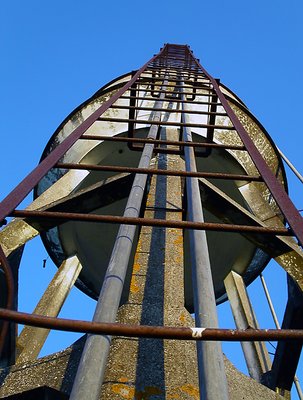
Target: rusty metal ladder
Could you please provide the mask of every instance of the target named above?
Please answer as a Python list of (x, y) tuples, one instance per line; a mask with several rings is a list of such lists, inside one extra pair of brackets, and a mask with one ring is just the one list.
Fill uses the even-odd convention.
[[(55, 225), (68, 220), (101, 222), (109, 222), (121, 225), (174, 227), (188, 229), (197, 234), (198, 238), (191, 239), (200, 241), (206, 230), (237, 232), (275, 236), (294, 236), (302, 247), (303, 241), (303, 224), (301, 216), (264, 160), (247, 132), (237, 117), (219, 86), (219, 82), (209, 75), (192, 53), (188, 46), (166, 44), (159, 53), (133, 74), (130, 80), (96, 110), (41, 162), (1, 203), (0, 219), (4, 224), (7, 217), (25, 218), (31, 221)], [(229, 179), (262, 182), (266, 184), (288, 224), (289, 228), (274, 228), (261, 226), (255, 223), (244, 225), (209, 223), (204, 222), (200, 211), (194, 208), (189, 221), (171, 221), (142, 218), (138, 215), (110, 216), (48, 209), (43, 211), (17, 210), (18, 206), (27, 195), (39, 182), (51, 168), (59, 168), (64, 170), (79, 169), (94, 171), (129, 172), (146, 177), (151, 174), (180, 176), (185, 177), (189, 185), (187, 190), (188, 202), (192, 204), (202, 202), (191, 185), (195, 178)], [(192, 339), (192, 329), (184, 328), (120, 326), (114, 323), (119, 299), (111, 290), (107, 296), (116, 296), (116, 308), (109, 319), (96, 318), (93, 323), (81, 323), (77, 321), (66, 321), (24, 314), (13, 311), (13, 279), (11, 270), (3, 251), (0, 246), (0, 255), (1, 267), (5, 274), (8, 291), (7, 309), (0, 309), (0, 319), (14, 321), (58, 329), (72, 329), (83, 332), (141, 336)], [(79, 140), (96, 140), (126, 142), (131, 150), (144, 152), (149, 147), (149, 158), (154, 154), (160, 153), (181, 154), (188, 162), (187, 171), (154, 169), (148, 164), (142, 164), (137, 167), (64, 163), (60, 162), (61, 157)], [(247, 151), (260, 175), (233, 174), (198, 171), (192, 163), (195, 157), (208, 157), (214, 148), (243, 151)], [(274, 330), (267, 332), (256, 330), (248, 332), (218, 329), (216, 322), (210, 322), (203, 331), (197, 330), (194, 339), (200, 339), (199, 343), (200, 361), (208, 350), (206, 339), (247, 340), (259, 340), (267, 338), (285, 338), (302, 339), (303, 331)], [(224, 383), (221, 349), (217, 348), (217, 361), (218, 380), (214, 379), (212, 370), (212, 379), (203, 375), (208, 369), (200, 365), (201, 380), (211, 387), (206, 390), (215, 398), (227, 398), (227, 389)], [(98, 121), (106, 121), (114, 123), (124, 122), (128, 123), (128, 137), (114, 137), (86, 134), (87, 129)], [(216, 129), (224, 130), (227, 136), (229, 131), (236, 131), (244, 145), (230, 145), (213, 143), (213, 134)], [(180, 141), (163, 140), (159, 136), (159, 127), (172, 126), (180, 129)], [(78, 382), (83, 381), (83, 374), (89, 373), (89, 368), (83, 360), (71, 399), (80, 398), (88, 389), (80, 389)], [(103, 116), (104, 112), (109, 109), (128, 109), (129, 117), (124, 119)], [(192, 141), (190, 132), (192, 128), (206, 129), (206, 142)], [(180, 114), (180, 122), (174, 122), (161, 120), (161, 112), (170, 112)], [(97, 393), (101, 385), (109, 347), (108, 341), (102, 362), (104, 367), (95, 383)], [(146, 138), (136, 137), (136, 127), (150, 125), (150, 135)], [(207, 116), (207, 123), (191, 123), (186, 116), (194, 114)], [(139, 119), (137, 115), (138, 111), (153, 111), (154, 119)], [(231, 125), (219, 125), (215, 120), (221, 116), (228, 116)], [(153, 108), (140, 106), (139, 100), (150, 100), (156, 102)], [(207, 111), (190, 110), (187, 106), (192, 104), (207, 106)], [(201, 283), (203, 290), (211, 290), (212, 283), (204, 277)], [(3, 323), (1, 335), (2, 346), (8, 327), (7, 323)], [(169, 101), (177, 107), (171, 110), (163, 106), (163, 101)], [(129, 105), (116, 105), (116, 101), (121, 98), (129, 100)], [(199, 101), (195, 99), (200, 89), (207, 100)], [(212, 307), (215, 315), (215, 302), (214, 295), (207, 307)], [(202, 314), (200, 307), (206, 306), (198, 302), (196, 314)], [(213, 382), (222, 381), (222, 386), (214, 387)], [(150, 97), (141, 95), (146, 91), (150, 92)], [(201, 322), (198, 316), (196, 321), (198, 329)], [(107, 306), (99, 305), (100, 310), (105, 310)], [(219, 105), (225, 112), (218, 110)], [(215, 352), (212, 345), (211, 352)]]

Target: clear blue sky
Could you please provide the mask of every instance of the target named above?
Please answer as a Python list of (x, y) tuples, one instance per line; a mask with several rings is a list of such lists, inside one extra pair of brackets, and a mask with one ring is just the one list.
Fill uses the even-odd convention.
[[(297, 124), (303, 105), (303, 67), (302, 24), (303, 6), (301, 0), (257, 0), (250, 2), (235, 0), (200, 1), (156, 0), (146, 3), (136, 0), (129, 2), (124, 1), (108, 2), (97, 0), (9, 0), (0, 4), (1, 61), (0, 65), (1, 95), (0, 133), (1, 137), (1, 175), (0, 194), (1, 200), (38, 162), (42, 151), (50, 136), (65, 117), (76, 107), (108, 81), (119, 75), (139, 67), (163, 46), (163, 42), (189, 44), (206, 69), (237, 93), (266, 128), (276, 143), (302, 172), (303, 171), (302, 146), (302, 126)], [(303, 208), (302, 187), (290, 178), (290, 192), (298, 208)], [(22, 271), (43, 267), (29, 259)], [(51, 265), (40, 280), (46, 282), (48, 271), (52, 275)], [(23, 307), (29, 309), (34, 306), (26, 300)], [(46, 252), (41, 247), (41, 264)]]

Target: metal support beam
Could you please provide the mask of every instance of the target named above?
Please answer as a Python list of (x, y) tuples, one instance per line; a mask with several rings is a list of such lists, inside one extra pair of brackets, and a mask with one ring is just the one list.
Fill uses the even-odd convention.
[[(72, 209), (76, 212), (83, 213), (89, 213), (99, 208), (107, 206), (118, 200), (125, 198), (128, 196), (132, 182), (135, 176), (131, 174), (126, 173), (120, 174), (107, 178), (102, 181), (80, 190), (61, 199), (55, 202), (50, 203), (48, 206), (41, 208), (37, 211), (51, 211), (67, 212)], [(53, 226), (57, 225), (55, 222)], [(43, 228), (43, 222), (41, 224)]]
[[(238, 329), (247, 329), (252, 328), (257, 329), (258, 325), (246, 289), (244, 282), (241, 276), (233, 271), (231, 271), (225, 279), (224, 282), (226, 290), (236, 325)], [(267, 350), (263, 342), (241, 342), (242, 347), (249, 373), (251, 377), (260, 382), (263, 374), (269, 371), (271, 364)]]
[[(239, 188), (242, 194), (252, 211), (252, 212), (257, 214), (259, 218), (263, 221), (262, 226), (278, 227), (283, 227), (284, 225), (281, 219), (265, 200), (261, 195), (257, 187), (254, 183), (249, 183)], [(288, 238), (279, 236), (279, 239), (289, 246), (290, 251), (275, 257), (275, 261), (280, 264), (289, 275), (295, 280), (303, 291), (303, 252), (294, 239), (290, 237)]]
[[(33, 201), (25, 210), (49, 209), (46, 207), (51, 203), (59, 201), (69, 195), (80, 182), (87, 176), (89, 172), (85, 170), (78, 171), (73, 170), (69, 171)], [(6, 257), (7, 257), (15, 250), (19, 248), (35, 237), (40, 233), (39, 229), (31, 226), (29, 222), (19, 218), (15, 218), (6, 226), (0, 231), (0, 243)]]
[[(223, 221), (233, 224), (239, 224), (255, 226), (261, 226), (266, 227), (266, 224), (250, 212), (213, 184), (207, 180), (202, 178), (199, 181), (200, 190), (202, 195), (203, 203), (206, 209)], [(291, 250), (284, 237), (269, 237), (268, 235), (260, 234), (255, 234), (253, 235), (246, 232), (241, 233), (249, 240), (273, 257), (278, 256)]]

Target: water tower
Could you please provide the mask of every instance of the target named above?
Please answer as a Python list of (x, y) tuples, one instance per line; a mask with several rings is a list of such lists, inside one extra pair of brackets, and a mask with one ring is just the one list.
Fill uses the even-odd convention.
[[(79, 399), (276, 399), (288, 396), (293, 382), (302, 344), (303, 230), (302, 218), (287, 195), (287, 183), (280, 153), (266, 131), (234, 93), (206, 72), (188, 46), (167, 44), (141, 68), (111, 81), (69, 115), (48, 141), (39, 165), (1, 202), (1, 280), (2, 292), (0, 316), (3, 320), (1, 328), (1, 381), (0, 398)], [(271, 258), (275, 258), (288, 274), (288, 301), (281, 330), (260, 330), (245, 287), (259, 276)], [(58, 270), (32, 315), (17, 312), (18, 286), (18, 269), (24, 243), (39, 234)], [(93, 322), (56, 318), (73, 284), (97, 301)], [(50, 329), (72, 330), (88, 334), (65, 351), (37, 359)], [(250, 378), (238, 372), (222, 354), (221, 340), (241, 340)], [(229, 300), (237, 329), (218, 329), (216, 304)], [(278, 339), (277, 351), (272, 362), (262, 340)], [(34, 201), (24, 210), (16, 208), (33, 189)], [(16, 338), (16, 323), (27, 325)]]

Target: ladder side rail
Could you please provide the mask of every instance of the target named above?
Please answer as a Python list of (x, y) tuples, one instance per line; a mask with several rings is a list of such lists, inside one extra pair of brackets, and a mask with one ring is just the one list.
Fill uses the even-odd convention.
[[(219, 86), (215, 79), (206, 71), (196, 58), (192, 55), (192, 57), (196, 64), (212, 83), (214, 89), (217, 94), (219, 99), (235, 128), (255, 165), (278, 205), (294, 234), (297, 238), (301, 246), (303, 246), (303, 219), (278, 180), (270, 169), (266, 162), (261, 155), (249, 135), (232, 109), (224, 95), (221, 91)], [(192, 53), (187, 46), (187, 48), (191, 55)]]
[[(149, 66), (156, 59), (165, 51), (166, 46), (164, 46), (159, 53), (154, 56), (139, 69), (129, 81), (108, 100), (104, 103), (82, 123), (46, 157), (18, 184), (8, 196), (6, 196), (0, 204), (0, 225), (5, 223), (5, 219), (24, 199), (30, 192), (47, 173), (73, 145), (87, 130), (104, 112), (124, 94)], [(8, 309), (12, 309), (13, 305), (14, 291), (14, 283), (11, 269), (0, 243), (0, 264), (5, 276), (7, 288), (7, 301), (6, 305)], [(8, 323), (4, 321), (0, 336), (0, 355), (4, 344), (5, 337), (8, 327)]]
[(139, 69), (130, 80), (109, 99), (104, 103), (95, 111), (73, 131), (71, 132), (69, 136), (56, 147), (48, 156), (44, 158), (38, 166), (26, 176), (0, 204), (0, 224), (8, 214), (18, 206), (21, 202), (39, 182), (46, 174), (87, 130), (101, 115), (127, 91), (148, 67), (151, 62), (152, 62), (160, 56), (164, 49), (162, 49), (159, 53), (152, 58)]

